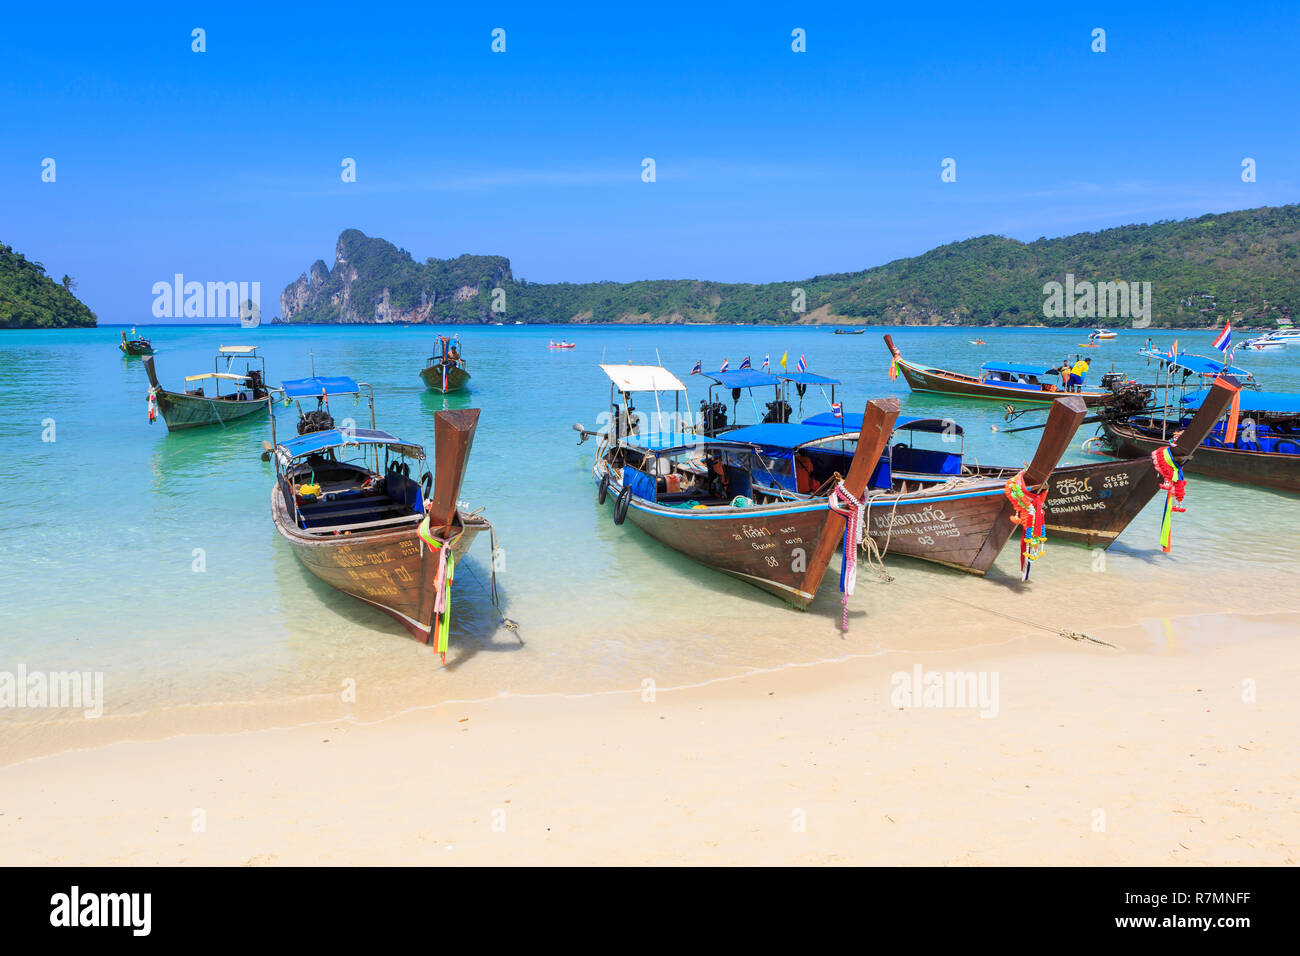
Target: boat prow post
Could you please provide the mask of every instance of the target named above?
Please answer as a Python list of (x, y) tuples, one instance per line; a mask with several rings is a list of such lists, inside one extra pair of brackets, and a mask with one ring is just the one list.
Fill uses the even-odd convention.
[(431, 527), (445, 536), (452, 532), (456, 517), (457, 502), (480, 414), (480, 409), (441, 410), (435, 414), (435, 461), (433, 490), (430, 500), (426, 505)]
[[(846, 490), (856, 500), (861, 500), (868, 482), (887, 446), (901, 408), (898, 398), (871, 399), (866, 405), (854, 455), (843, 483)], [(829, 510), (826, 522), (812, 549), (802, 590), (809, 594), (815, 594), (844, 531), (844, 518)], [(844, 560), (856, 560), (856, 555), (847, 555)]]
[(146, 355), (142, 356), (142, 360), (151, 388), (159, 388), (160, 386), (157, 378), (152, 355)]

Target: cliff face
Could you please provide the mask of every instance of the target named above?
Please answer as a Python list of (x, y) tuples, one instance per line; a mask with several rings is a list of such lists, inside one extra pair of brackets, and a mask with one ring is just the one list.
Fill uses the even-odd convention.
[(337, 242), (333, 269), (320, 259), (283, 290), (280, 299), (282, 321), (293, 323), (382, 323), (483, 322), (493, 319), (493, 290), (514, 284), (509, 261), (505, 257), (464, 255), (450, 260), (429, 259), (417, 264), (408, 252), (380, 239), (368, 237), (357, 229), (343, 231)]
[(7, 245), (0, 243), (0, 328), (31, 328), (35, 329), (93, 327), (97, 324), (97, 316), (71, 292), (76, 282), (66, 275), (60, 283), (47, 276), (42, 263), (30, 261)]

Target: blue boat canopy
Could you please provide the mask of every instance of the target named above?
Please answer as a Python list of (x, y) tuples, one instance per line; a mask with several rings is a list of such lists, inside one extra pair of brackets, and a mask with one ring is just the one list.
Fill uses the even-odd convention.
[(692, 433), (673, 432), (626, 436), (621, 443), (624, 447), (634, 450), (663, 454), (692, 449), (699, 449), (709, 445), (742, 445), (746, 443), (731, 440), (729, 434), (712, 438)]
[[(959, 435), (965, 434), (962, 427), (956, 423), (946, 419), (927, 417), (897, 418), (894, 428), (895, 432), (902, 429), (938, 434), (949, 433)], [(830, 411), (803, 419), (803, 424), (823, 426), (836, 431), (857, 432), (862, 428), (863, 415), (859, 413), (846, 413), (843, 418), (836, 418)]]
[(840, 385), (842, 381), (810, 372), (796, 372), (782, 372), (777, 377), (782, 380), (793, 382), (797, 384), (817, 384)]
[(708, 378), (719, 384), (729, 388), (749, 388), (765, 386), (776, 386), (781, 381), (777, 377), (763, 371), (752, 369), (741, 369), (738, 370), (710, 372), (702, 373)]
[(768, 423), (744, 427), (723, 433), (723, 438), (773, 449), (791, 450), (812, 441), (819, 441), (842, 433), (845, 429), (838, 425), (828, 427), (805, 423)]
[(318, 397), (322, 395), (351, 394), (359, 394), (360, 388), (357, 382), (351, 378), (343, 376), (333, 377), (321, 376), (303, 379), (283, 381), (282, 386), (288, 398)]
[[(1295, 393), (1241, 390), (1240, 394), (1239, 407), (1241, 412), (1269, 412), (1281, 414), (1300, 414), (1300, 394)], [(1199, 408), (1209, 393), (1209, 388), (1186, 394), (1180, 401), (1192, 408)]]
[(1204, 375), (1217, 375), (1225, 372), (1238, 377), (1247, 378), (1251, 375), (1247, 370), (1209, 358), (1188, 354), (1180, 354), (1175, 357), (1171, 357), (1167, 354), (1155, 353), (1160, 361), (1173, 367)]
[(1053, 374), (1056, 370), (1050, 367), (1024, 364), (991, 361), (984, 364), (981, 369), (988, 371), (1015, 374), (1039, 376)]
[(421, 460), (426, 457), (422, 446), (407, 442), (385, 431), (368, 429), (355, 429), (346, 434), (337, 428), (325, 431), (313, 432), (291, 438), (279, 443), (278, 448), (287, 458), (292, 459), (331, 448), (370, 445), (389, 446), (403, 455)]

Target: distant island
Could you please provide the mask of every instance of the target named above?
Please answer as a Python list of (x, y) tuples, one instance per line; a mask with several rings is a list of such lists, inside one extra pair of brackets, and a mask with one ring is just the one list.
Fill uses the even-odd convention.
[(998, 236), (985, 236), (944, 245), (925, 253), (858, 272), (822, 275), (791, 282), (747, 284), (691, 280), (543, 284), (514, 279), (508, 257), (472, 255), (416, 262), (408, 251), (350, 228), (338, 236), (333, 269), (319, 259), (280, 295), (284, 323), (618, 323), (962, 325), (1040, 325), (1052, 327), (1131, 324), (1111, 313), (1044, 315), (1047, 283), (1150, 283), (1152, 327), (1212, 327), (1230, 319), (1242, 326), (1272, 326), (1300, 310), (1300, 205), (1286, 205), (1122, 227), (1027, 243)]
[(43, 264), (29, 260), (4, 243), (0, 243), (0, 329), (42, 329), (92, 327), (97, 325), (97, 316), (72, 293), (77, 282), (66, 274), (59, 283), (47, 276)]

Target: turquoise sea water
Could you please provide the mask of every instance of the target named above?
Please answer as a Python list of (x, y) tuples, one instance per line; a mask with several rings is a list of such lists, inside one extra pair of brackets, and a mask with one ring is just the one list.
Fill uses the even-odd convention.
[[(1113, 615), (1290, 608), (1300, 501), (1287, 495), (1193, 479), (1171, 556), (1157, 550), (1157, 505), (1151, 505), (1101, 563), (1083, 547), (1051, 545), (1027, 589), (1019, 585), (1014, 547), (1008, 547), (986, 581), (905, 560), (891, 560), (892, 584), (861, 575), (848, 636), (838, 630), (839, 595), (829, 579), (810, 613), (796, 612), (745, 584), (708, 571), (610, 520), (609, 508), (597, 508), (589, 475), (593, 444), (577, 445), (572, 423), (595, 424), (610, 395), (598, 362), (661, 362), (688, 382), (692, 409), (704, 395), (704, 379), (686, 375), (697, 359), (716, 369), (721, 361), (806, 356), (811, 370), (845, 380), (837, 395), (854, 412), (871, 396), (898, 395), (907, 414), (949, 414), (966, 427), (966, 454), (991, 463), (1023, 463), (1039, 434), (993, 433), (1003, 422), (999, 405), (913, 394), (889, 378), (880, 328), (852, 337), (817, 328), (681, 327), (472, 327), (459, 329), (472, 376), (470, 393), (445, 398), (427, 392), (417, 375), (436, 338), (429, 327), (230, 328), (139, 327), (154, 340), (159, 378), (173, 388), (186, 375), (209, 370), (218, 344), (257, 344), (266, 355), (269, 380), (341, 373), (374, 384), (378, 426), (433, 448), (433, 413), (444, 407), (480, 407), (482, 414), (462, 498), (496, 525), (506, 561), (499, 581), (506, 613), (520, 628), (501, 628), (487, 598), (488, 542), (480, 538), (456, 582), (451, 650), (446, 668), (385, 615), (326, 587), (304, 571), (273, 529), (268, 508), (272, 468), (258, 459), (267, 421), (173, 434), (146, 419), (146, 378), (142, 363), (118, 352), (119, 329), (0, 334), (0, 469), (6, 493), (0, 507), (0, 670), (103, 670), (109, 713), (128, 714), (189, 705), (332, 694), (349, 677), (381, 689), (417, 676), (419, 688), (400, 703), (555, 690), (577, 692), (634, 687), (648, 674), (661, 684), (907, 644), (916, 635), (960, 631), (972, 612), (948, 598), (1078, 626), (1101, 626)], [(891, 332), (907, 358), (967, 371), (992, 358), (1052, 364), (1079, 351), (1080, 331), (903, 329)], [(1095, 350), (1092, 382), (1113, 365), (1149, 381), (1152, 375), (1136, 352), (1148, 333), (1131, 331)], [(1241, 358), (1270, 390), (1300, 390), (1296, 349)], [(1209, 354), (1210, 333), (1157, 334), (1156, 344)], [(805, 416), (827, 409), (815, 388), (803, 399)], [(366, 413), (346, 400), (332, 404), (336, 418)], [(578, 343), (572, 351), (551, 351), (547, 342), (562, 337)], [(292, 432), (295, 412), (281, 407), (277, 421)], [(745, 398), (739, 420), (755, 421)]]

